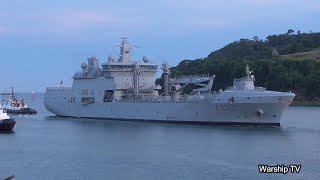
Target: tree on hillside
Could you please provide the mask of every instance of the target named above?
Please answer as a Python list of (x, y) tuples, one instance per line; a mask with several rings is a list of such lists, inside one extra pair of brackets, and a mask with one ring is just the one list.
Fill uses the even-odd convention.
[[(242, 39), (229, 44), (222, 48), (209, 54), (208, 57), (194, 60), (183, 60), (175, 67), (171, 67), (171, 78), (183, 75), (202, 74), (208, 73), (211, 75), (215, 74), (214, 87), (215, 90), (223, 89), (227, 85), (231, 85), (234, 78), (244, 77), (244, 68), (248, 63), (254, 72), (257, 86), (263, 86), (270, 90), (285, 91), (292, 90), (310, 98), (316, 97), (320, 97), (320, 61), (309, 59), (294, 60), (283, 58), (275, 58), (279, 54), (284, 55), (315, 50), (320, 47), (320, 33), (304, 33), (299, 30), (294, 35), (294, 31), (289, 29), (288, 33), (277, 35), (269, 35), (265, 41), (261, 40), (257, 41), (258, 36), (254, 36), (252, 40), (246, 39)], [(163, 77), (156, 80), (157, 84), (163, 84)], [(320, 55), (314, 56), (320, 59)]]
[(290, 29), (289, 29), (287, 33), (289, 35), (293, 34), (294, 32), (294, 30)]
[(255, 41), (259, 41), (259, 37), (258, 36), (254, 36), (253, 39)]

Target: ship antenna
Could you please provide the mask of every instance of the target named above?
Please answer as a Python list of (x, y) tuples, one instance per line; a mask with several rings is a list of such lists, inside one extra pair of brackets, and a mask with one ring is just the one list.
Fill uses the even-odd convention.
[(120, 44), (118, 44), (118, 47), (120, 47), (120, 53), (119, 62), (122, 63), (131, 63), (131, 50), (134, 48), (140, 48), (139, 46), (133, 45), (127, 41), (129, 39), (126, 37), (122, 37), (121, 40)]
[(13, 91), (14, 87), (11, 87), (11, 95), (13, 99), (15, 99), (14, 94), (14, 89)]

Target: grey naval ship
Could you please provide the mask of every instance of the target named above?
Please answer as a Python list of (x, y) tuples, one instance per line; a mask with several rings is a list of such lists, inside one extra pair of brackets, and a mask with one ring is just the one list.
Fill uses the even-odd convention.
[[(159, 91), (162, 87), (155, 84), (155, 76), (158, 69), (158, 65), (154, 63), (145, 55), (140, 61), (132, 61), (131, 56), (131, 52), (134, 46), (128, 42), (127, 38), (122, 38), (122, 40), (118, 45), (120, 48), (120, 55), (118, 59), (109, 56), (106, 62), (101, 64), (97, 58), (93, 57), (87, 59), (87, 62), (82, 62), (80, 71), (74, 74), (72, 87), (47, 87), (44, 98), (44, 104), (47, 110), (59, 116), (72, 117), (110, 119), (115, 120), (138, 121), (177, 122), (183, 123), (198, 124), (231, 125), (262, 126), (280, 126), (280, 120), (282, 115), (294, 98), (296, 94), (289, 92), (283, 92), (269, 91), (262, 87), (254, 87), (254, 77), (248, 66), (244, 67), (247, 76), (240, 79), (234, 79), (233, 86), (227, 87), (223, 90), (216, 91), (212, 91), (212, 88), (215, 75), (209, 76), (209, 74), (201, 75), (189, 75), (173, 78), (169, 78), (170, 72), (170, 68), (167, 63), (163, 63), (161, 67), (164, 77), (163, 93), (159, 95)], [(183, 95), (182, 91), (187, 85), (192, 83), (201, 88), (193, 89), (193, 92), (187, 95)]]

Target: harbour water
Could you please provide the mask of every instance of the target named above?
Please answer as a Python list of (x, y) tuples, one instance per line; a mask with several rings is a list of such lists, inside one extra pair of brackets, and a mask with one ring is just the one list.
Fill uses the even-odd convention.
[[(10, 134), (0, 134), (0, 179), (14, 174), (17, 179), (91, 179), (137, 179), (141, 180), (148, 179), (318, 179), (320, 175), (320, 118), (320, 107), (289, 107), (282, 117), (282, 124), (280, 128), (252, 127), (226, 127), (191, 125), (141, 122), (136, 122), (56, 117), (45, 109), (42, 102), (44, 94), (36, 94), (35, 101), (31, 101), (31, 94), (18, 94), (17, 99), (24, 98), (28, 106), (38, 111), (38, 115), (20, 116), (12, 116), (16, 121), (15, 132)], [(300, 173), (259, 173), (258, 164), (266, 164), (271, 166), (297, 164), (302, 165)]]

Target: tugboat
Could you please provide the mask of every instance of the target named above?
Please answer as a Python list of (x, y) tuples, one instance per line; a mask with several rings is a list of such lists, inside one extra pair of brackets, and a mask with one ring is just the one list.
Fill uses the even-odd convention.
[(9, 117), (5, 111), (2, 105), (0, 105), (0, 132), (10, 132), (12, 131), (14, 127), (16, 122), (15, 121), (15, 120)]
[(6, 105), (2, 99), (2, 102), (1, 102), (4, 109), (5, 110), (6, 110), (8, 114), (28, 114), (30, 115), (37, 114), (37, 111), (31, 108), (28, 108), (24, 101), (25, 100), (21, 100), (21, 104), (19, 104), (19, 102), (15, 97), (13, 92), (13, 88), (12, 87), (11, 97), (8, 99)]
[(26, 114), (33, 115), (37, 114), (37, 111), (31, 108), (28, 108), (26, 104), (25, 105), (24, 100), (21, 100), (21, 104), (19, 104), (18, 100), (14, 98), (13, 98), (9, 100), (10, 102), (9, 104), (5, 105), (4, 104), (4, 109), (6, 110), (8, 114)]

